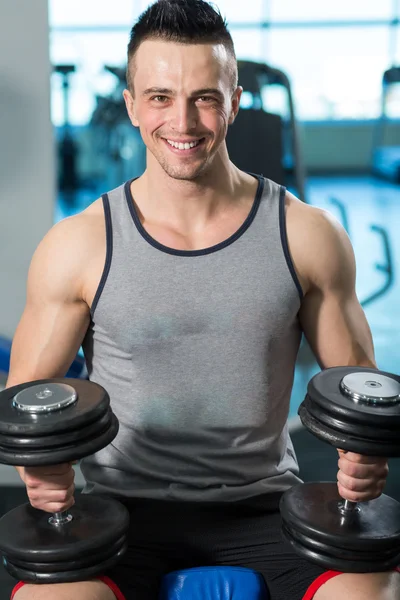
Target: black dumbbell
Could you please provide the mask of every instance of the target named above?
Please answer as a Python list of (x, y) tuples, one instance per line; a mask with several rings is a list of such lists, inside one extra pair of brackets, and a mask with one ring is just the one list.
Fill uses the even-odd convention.
[[(13, 576), (25, 582), (38, 583), (55, 583), (81, 581), (92, 578), (115, 565), (126, 550), (126, 538), (129, 525), (129, 513), (121, 503), (111, 498), (81, 494), (77, 496), (74, 506), (68, 511), (52, 515), (34, 508), (28, 503), (15, 508), (0, 519), (0, 550), (6, 570)], [(34, 466), (55, 465), (75, 461), (101, 450), (116, 437), (118, 430), (118, 420), (111, 410), (109, 395), (100, 385), (82, 379), (52, 379), (27, 383), (4, 390), (0, 394), (0, 463), (18, 466)]]
[[(297, 553), (326, 568), (347, 572), (370, 572), (390, 570), (400, 564), (400, 503), (383, 494), (375, 500), (359, 503), (350, 502), (340, 497), (336, 483), (304, 483), (295, 486), (283, 494), (280, 505), (284, 535)], [(309, 382), (307, 396), (299, 409), (299, 416), (305, 427), (318, 438), (340, 449), (370, 456), (400, 457), (400, 378), (394, 375), (369, 368), (338, 367), (322, 371)]]

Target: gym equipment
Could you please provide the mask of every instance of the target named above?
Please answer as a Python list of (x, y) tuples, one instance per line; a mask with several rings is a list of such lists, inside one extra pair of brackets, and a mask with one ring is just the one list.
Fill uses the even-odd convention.
[[(12, 345), (12, 341), (6, 337), (0, 336), (0, 372), (3, 372), (4, 374), (8, 374), (10, 365), (10, 358)], [(70, 366), (66, 375), (67, 378), (87, 378), (87, 374), (85, 361), (83, 356), (78, 353)]]
[(331, 204), (336, 207), (339, 212), (340, 218), (341, 223), (349, 236), (350, 237), (351, 237), (350, 233), (350, 229), (348, 216), (346, 207), (344, 203), (338, 198), (334, 197), (331, 197), (330, 200)]
[(396, 183), (400, 183), (400, 146), (390, 146), (384, 145), (386, 126), (388, 122), (387, 112), (387, 108), (389, 93), (393, 86), (400, 83), (400, 66), (393, 66), (384, 72), (382, 80), (381, 114), (374, 129), (372, 156), (372, 170), (373, 174), (379, 177), (387, 179)]
[(74, 192), (78, 187), (77, 161), (78, 153), (78, 148), (73, 135), (69, 118), (70, 80), (70, 76), (76, 69), (74, 65), (55, 65), (53, 71), (61, 75), (62, 81), (64, 122), (62, 134), (62, 137), (59, 143), (59, 188), (64, 191), (69, 192)]
[[(280, 505), (284, 535), (298, 554), (326, 568), (346, 572), (370, 572), (390, 570), (400, 564), (400, 503), (385, 495), (371, 501), (356, 503), (342, 499), (339, 495), (336, 483), (306, 483), (295, 486), (283, 494)], [(391, 374), (369, 368), (353, 367), (336, 367), (320, 372), (310, 381), (305, 399), (299, 408), (299, 416), (304, 426), (318, 438), (340, 449), (373, 456), (400, 457), (400, 378)]]
[(90, 130), (92, 138), (92, 146), (96, 148), (96, 164), (103, 170), (104, 184), (109, 189), (116, 187), (126, 180), (140, 176), (146, 168), (146, 149), (139, 131), (133, 127), (126, 112), (126, 108), (122, 93), (126, 86), (126, 69), (106, 64), (103, 69), (114, 76), (116, 80), (116, 86), (109, 95), (105, 96), (96, 95), (96, 107), (92, 115), (90, 126)]
[[(266, 64), (249, 61), (238, 61), (239, 81), (245, 92), (250, 92), (253, 103), (252, 108), (247, 109), (241, 108), (235, 120), (234, 124), (229, 127), (226, 139), (229, 153), (232, 160), (240, 169), (255, 173), (260, 173), (282, 185), (295, 187), (300, 200), (306, 201), (305, 182), (305, 170), (300, 145), (298, 126), (291, 87), (288, 76), (282, 71)], [(262, 91), (269, 86), (278, 86), (284, 89), (287, 97), (287, 115), (282, 116), (266, 112), (263, 106)]]
[[(384, 227), (374, 224), (370, 226), (370, 230), (375, 233), (379, 234), (382, 240), (384, 256), (384, 261), (375, 265), (376, 270), (379, 271), (385, 275), (385, 280), (380, 288), (362, 300), (360, 302), (363, 308), (385, 295), (394, 284), (394, 267), (393, 254), (388, 231)], [(339, 212), (341, 222), (350, 237), (350, 229), (348, 216), (345, 204), (340, 199), (332, 197), (330, 201), (332, 205), (336, 206)]]
[(5, 383), (9, 369), (11, 348), (11, 341), (7, 338), (0, 336), (0, 370), (1, 378)]
[[(52, 515), (34, 508), (28, 503), (13, 509), (0, 519), (0, 551), (3, 555), (3, 564), (8, 573), (22, 581), (34, 583), (55, 583), (79, 581), (94, 577), (115, 565), (126, 550), (126, 536), (129, 525), (129, 514), (126, 508), (114, 499), (88, 495), (78, 495), (71, 510)], [(77, 460), (101, 450), (114, 439), (118, 431), (118, 421), (111, 409), (109, 396), (103, 388), (95, 383), (78, 379), (52, 379), (27, 383), (9, 388), (0, 393), (0, 463), (23, 466), (55, 465)]]
[(393, 286), (394, 280), (393, 256), (388, 231), (381, 226), (375, 225), (371, 225), (371, 231), (377, 233), (381, 236), (383, 245), (384, 255), (384, 262), (375, 264), (376, 269), (386, 275), (386, 279), (383, 284), (379, 289), (363, 300), (362, 299), (361, 304), (364, 308), (374, 301), (381, 297)]
[(205, 567), (186, 569), (170, 573), (163, 577), (158, 600), (269, 600), (270, 596), (263, 578), (260, 573), (247, 568), (218, 566), (219, 567)]

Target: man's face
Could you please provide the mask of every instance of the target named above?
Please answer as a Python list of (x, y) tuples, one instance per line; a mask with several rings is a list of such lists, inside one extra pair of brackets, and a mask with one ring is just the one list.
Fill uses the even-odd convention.
[(145, 144), (150, 152), (169, 176), (175, 179), (186, 180), (194, 180), (209, 169), (226, 137), (228, 125), (232, 123), (238, 111), (241, 92), (241, 87), (232, 93), (231, 59), (223, 45), (217, 44), (181, 44), (173, 42), (157, 40), (147, 40), (141, 44), (134, 58), (135, 67), (133, 76), (134, 98), (126, 89), (124, 95), (129, 115), (134, 126), (138, 126)]

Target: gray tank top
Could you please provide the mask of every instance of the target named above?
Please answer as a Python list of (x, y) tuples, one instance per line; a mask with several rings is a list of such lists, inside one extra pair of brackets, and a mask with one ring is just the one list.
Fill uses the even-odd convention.
[(271, 492), (283, 491), (299, 481), (297, 462), (288, 432), (287, 420), (296, 359), (301, 337), (298, 315), (302, 293), (289, 253), (285, 222), (285, 188), (259, 176), (258, 190), (248, 217), (236, 233), (218, 245), (197, 251), (175, 250), (160, 244), (147, 233), (140, 222), (130, 190), (130, 181), (103, 196), (107, 242), (106, 264), (91, 310), (92, 320), (83, 344), (90, 380), (103, 385), (110, 395), (112, 407), (120, 422), (119, 435), (108, 447), (82, 461), (81, 468), (87, 483), (85, 492), (186, 501), (233, 501)]

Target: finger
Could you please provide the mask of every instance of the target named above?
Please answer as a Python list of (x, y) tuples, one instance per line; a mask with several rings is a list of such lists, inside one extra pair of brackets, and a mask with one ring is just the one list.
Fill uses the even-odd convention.
[(40, 467), (25, 467), (24, 473), (26, 474), (39, 476), (46, 475), (60, 475), (65, 474), (72, 470), (72, 466), (70, 462), (57, 465), (48, 465)]
[(368, 464), (363, 464), (347, 461), (344, 459), (339, 459), (338, 464), (339, 470), (349, 476), (358, 479), (366, 479), (370, 478), (377, 479), (386, 479), (388, 474), (388, 468), (387, 463), (382, 465)]
[(368, 456), (350, 452), (346, 452), (339, 450), (340, 459), (347, 460), (350, 462), (353, 462), (361, 464), (381, 464), (383, 465), (387, 463), (387, 458), (381, 457)]
[(43, 476), (39, 478), (34, 476), (28, 475), (25, 477), (24, 481), (27, 488), (38, 488), (47, 489), (51, 490), (64, 489), (69, 486), (74, 482), (75, 476), (73, 471), (65, 475), (59, 476), (51, 475), (53, 476)]
[(379, 497), (382, 493), (383, 489), (383, 485), (375, 487), (368, 491), (360, 492), (362, 491), (354, 491), (350, 490), (343, 486), (338, 482), (338, 491), (340, 496), (345, 499), (354, 502), (363, 502), (367, 501), (372, 500)]
[(37, 508), (40, 508), (48, 504), (58, 503), (63, 504), (70, 503), (75, 491), (75, 485), (72, 484), (68, 487), (63, 489), (57, 490), (49, 490), (37, 489), (29, 490), (28, 494), (31, 504)]
[(50, 502), (45, 504), (40, 507), (41, 508), (39, 509), (52, 514), (59, 512), (64, 512), (70, 509), (75, 503), (75, 502), (74, 498), (72, 498), (67, 502)]

